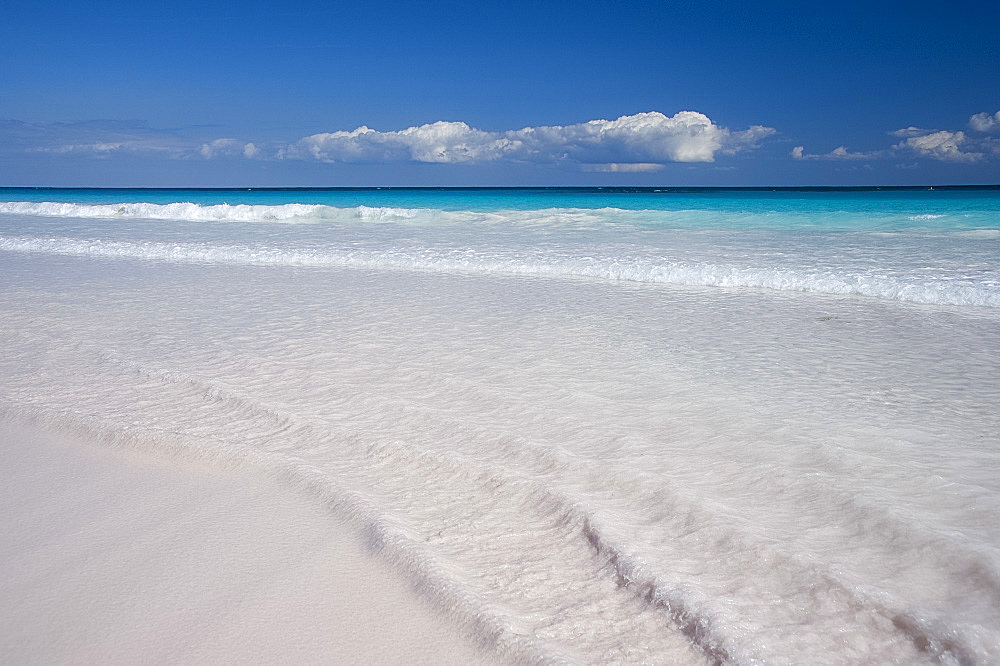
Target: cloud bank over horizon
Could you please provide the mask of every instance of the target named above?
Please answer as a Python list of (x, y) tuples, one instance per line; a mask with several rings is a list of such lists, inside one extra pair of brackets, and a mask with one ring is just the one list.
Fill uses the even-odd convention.
[(276, 156), (280, 159), (314, 159), (326, 162), (362, 163), (405, 162), (464, 164), (495, 162), (503, 160), (536, 163), (572, 163), (592, 171), (599, 166), (618, 171), (646, 171), (671, 162), (689, 163), (714, 162), (717, 153), (730, 154), (758, 147), (760, 140), (775, 133), (773, 128), (757, 125), (742, 131), (733, 131), (715, 124), (706, 114), (683, 110), (672, 116), (654, 111), (622, 116), (615, 120), (597, 120), (565, 126), (538, 126), (500, 132), (482, 131), (462, 122), (440, 121), (395, 131), (379, 131), (363, 126), (351, 131), (339, 131), (310, 135), (279, 150)]
[[(655, 111), (571, 124), (528, 126), (513, 130), (487, 131), (460, 121), (438, 121), (385, 132), (363, 125), (354, 129), (311, 134), (295, 140), (244, 138), (217, 133), (220, 128), (202, 125), (155, 129), (142, 121), (98, 120), (64, 123), (32, 123), (0, 119), (0, 154), (9, 159), (67, 159), (101, 160), (109, 164), (162, 164), (163, 159), (178, 162), (225, 162), (229, 170), (270, 169), (277, 177), (326, 164), (384, 166), (404, 170), (423, 164), (452, 165), (468, 167), (518, 165), (525, 167), (556, 167), (565, 174), (653, 174), (673, 165), (711, 164), (724, 157), (761, 150), (761, 161), (789, 160), (793, 163), (843, 163), (837, 169), (869, 169), (880, 162), (886, 167), (913, 168), (919, 162), (954, 166), (996, 164), (1000, 156), (1000, 111), (968, 115), (965, 130), (926, 128), (910, 125), (881, 134), (893, 138), (868, 150), (852, 150), (845, 143), (827, 152), (807, 152), (802, 144), (790, 150), (767, 140), (778, 132), (772, 127), (757, 125), (738, 130), (719, 125), (703, 112), (680, 111), (671, 116)], [(737, 169), (723, 164), (712, 170)]]
[(295, 160), (351, 164), (409, 163), (467, 165), (507, 162), (542, 165), (562, 165), (578, 171), (633, 173), (655, 171), (670, 163), (712, 163), (720, 155), (730, 155), (758, 148), (762, 140), (776, 133), (776, 129), (758, 124), (743, 130), (732, 130), (715, 123), (706, 114), (683, 110), (671, 116), (654, 111), (622, 116), (613, 120), (600, 119), (571, 125), (529, 126), (517, 130), (485, 131), (461, 121), (440, 121), (384, 132), (363, 125), (355, 129), (316, 133), (291, 142), (249, 141), (228, 136), (207, 139), (184, 138), (185, 129), (159, 131), (137, 122), (94, 121), (86, 123), (33, 124), (8, 121), (9, 133), (26, 152), (103, 157), (127, 153), (157, 154), (170, 159), (222, 159)]

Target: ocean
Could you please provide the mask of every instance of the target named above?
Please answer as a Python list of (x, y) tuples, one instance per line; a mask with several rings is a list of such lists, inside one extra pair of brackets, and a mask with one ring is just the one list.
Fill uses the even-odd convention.
[(308, 496), (360, 533), (378, 557), (405, 574), (424, 598), (498, 658), (518, 662), (735, 663), (997, 663), (1000, 648), (1000, 187), (748, 189), (645, 188), (96, 190), (0, 188), (0, 417), (83, 434), (106, 445), (257, 470)]

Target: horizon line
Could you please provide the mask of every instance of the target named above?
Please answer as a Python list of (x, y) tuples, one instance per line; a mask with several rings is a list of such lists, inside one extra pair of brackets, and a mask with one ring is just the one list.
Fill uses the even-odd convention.
[(179, 186), (45, 186), (0, 186), (0, 190), (55, 190), (184, 191), (198, 190), (205, 191), (359, 191), (382, 190), (452, 190), (456, 191), (505, 190), (549, 191), (554, 190), (662, 192), (705, 191), (827, 191), (944, 190), (1000, 190), (1000, 184), (944, 184), (931, 183), (908, 185), (791, 185), (745, 186), (597, 185), (477, 186), (444, 186), (428, 185), (414, 186), (376, 185), (354, 186)]

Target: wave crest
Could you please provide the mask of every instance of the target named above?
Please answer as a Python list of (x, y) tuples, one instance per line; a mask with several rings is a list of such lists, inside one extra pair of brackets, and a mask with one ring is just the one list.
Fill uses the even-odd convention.
[(417, 215), (418, 209), (360, 206), (353, 208), (340, 208), (318, 204), (302, 204), (294, 203), (273, 205), (241, 204), (231, 205), (227, 203), (208, 205), (186, 202), (164, 204), (144, 203), (83, 204), (51, 202), (1, 202), (0, 213), (52, 217), (93, 218), (110, 219), (118, 218), (191, 221), (292, 222), (302, 222), (344, 219), (382, 220), (411, 218)]

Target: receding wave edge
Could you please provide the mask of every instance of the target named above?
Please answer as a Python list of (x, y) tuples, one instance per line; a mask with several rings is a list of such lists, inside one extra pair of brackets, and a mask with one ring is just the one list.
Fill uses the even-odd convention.
[(942, 280), (907, 281), (900, 278), (858, 273), (841, 273), (761, 266), (757, 267), (639, 258), (556, 255), (446, 248), (370, 249), (302, 249), (246, 245), (114, 241), (0, 236), (0, 251), (139, 260), (173, 263), (193, 263), (314, 267), (352, 267), (374, 269), (396, 269), (451, 273), (501, 274), (545, 277), (582, 278), (691, 286), (752, 288), (873, 297), (883, 299), (925, 304), (1000, 308), (1000, 290), (987, 286), (950, 283)]

